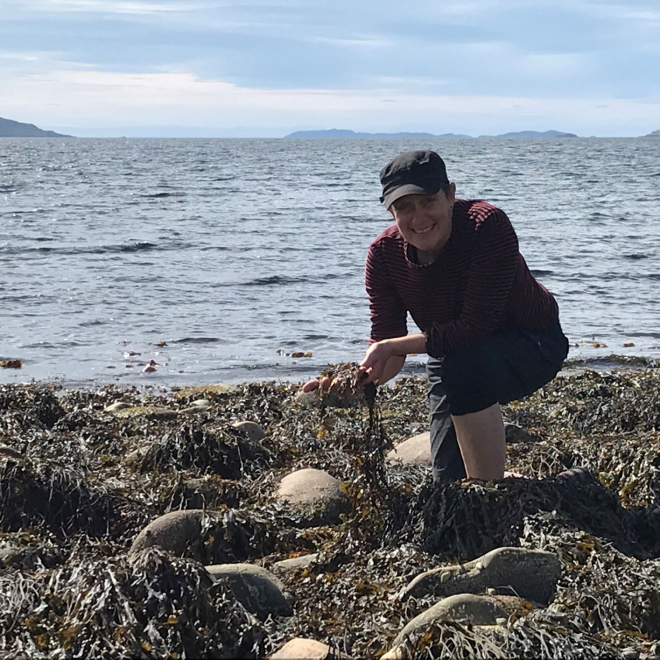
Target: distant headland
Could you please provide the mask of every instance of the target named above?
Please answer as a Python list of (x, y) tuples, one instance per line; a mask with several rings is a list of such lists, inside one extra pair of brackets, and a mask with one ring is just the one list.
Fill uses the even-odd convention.
[[(332, 138), (354, 139), (358, 138), (399, 139), (410, 139), (439, 138), (448, 139), (464, 138), (473, 139), (471, 135), (450, 133), (439, 134), (406, 132), (384, 133), (355, 132), (351, 130), (341, 129), (330, 129), (328, 130), (317, 130), (297, 131), (285, 136), (285, 138), (305, 139)], [(532, 131), (511, 132), (498, 135), (482, 135), (476, 139), (493, 138), (541, 139), (560, 138), (572, 138), (579, 137), (575, 134), (551, 130), (542, 132)]]
[(660, 138), (660, 130), (656, 130), (645, 136), (643, 137), (649, 137)]
[(39, 128), (32, 124), (24, 123), (0, 117), (0, 137), (72, 137), (72, 136), (57, 133), (53, 131), (39, 129)]

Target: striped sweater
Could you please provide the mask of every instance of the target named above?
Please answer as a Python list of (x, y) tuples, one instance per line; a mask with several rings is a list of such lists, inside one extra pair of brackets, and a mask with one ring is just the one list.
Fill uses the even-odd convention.
[(367, 258), (365, 282), (370, 304), (371, 328), (371, 342), (407, 335), (406, 315), (408, 311), (427, 339), (427, 353), (434, 357), (442, 357), (450, 350), (485, 339), (496, 330), (505, 328), (542, 329), (558, 320), (558, 306), (549, 291), (535, 280), (518, 248), (517, 236), (506, 214), (498, 208), (482, 200), (456, 200), (453, 212), (451, 236), (434, 262), (427, 265), (417, 264), (415, 248), (405, 242), (395, 225), (382, 232), (371, 244)]

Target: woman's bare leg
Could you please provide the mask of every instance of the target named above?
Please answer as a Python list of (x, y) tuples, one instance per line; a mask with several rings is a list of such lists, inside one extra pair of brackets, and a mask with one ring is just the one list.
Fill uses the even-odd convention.
[(506, 457), (504, 424), (500, 406), (497, 402), (486, 409), (473, 413), (452, 417), (461, 454), (465, 465), (467, 477), (472, 479), (489, 480), (503, 479)]

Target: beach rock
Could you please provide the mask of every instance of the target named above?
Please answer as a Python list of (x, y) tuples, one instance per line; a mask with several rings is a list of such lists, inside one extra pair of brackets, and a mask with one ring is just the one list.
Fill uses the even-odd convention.
[(269, 660), (350, 660), (349, 656), (332, 649), (325, 644), (315, 640), (300, 638), (294, 638), (288, 642), (275, 653), (271, 655)]
[(426, 432), (407, 439), (399, 444), (387, 454), (386, 458), (388, 462), (392, 462), (399, 461), (407, 465), (431, 465), (431, 456), (430, 433)]
[(411, 596), (418, 597), (430, 595), (445, 596), (461, 593), (484, 593), (489, 587), (508, 591), (522, 598), (539, 603), (546, 604), (552, 599), (561, 573), (560, 559), (554, 553), (513, 547), (504, 547), (496, 549), (469, 563), (430, 570), (417, 576), (401, 591), (400, 598), (404, 599)]
[(157, 406), (132, 406), (130, 407), (123, 407), (115, 411), (116, 416), (123, 418), (142, 417), (159, 420), (172, 419), (177, 418), (179, 411)]
[(156, 545), (179, 556), (183, 556), (191, 544), (199, 539), (201, 532), (201, 522), (206, 511), (197, 509), (170, 512), (161, 516), (153, 521), (143, 529), (134, 541), (129, 550), (129, 555), (135, 554), (149, 547)]
[(251, 421), (240, 421), (232, 424), (232, 427), (243, 433), (253, 442), (257, 442), (266, 437), (266, 433), (260, 425)]
[(445, 598), (410, 621), (394, 640), (394, 647), (400, 645), (408, 635), (424, 630), (436, 621), (446, 621), (474, 625), (496, 625), (498, 619), (508, 619), (508, 611), (492, 596), (482, 596), (470, 594), (458, 594)]
[(214, 397), (219, 396), (234, 394), (238, 392), (240, 388), (238, 385), (223, 383), (217, 383), (219, 384), (205, 385), (192, 387), (179, 390), (176, 393), (177, 399), (186, 399), (193, 396), (213, 399)]
[(4, 445), (0, 445), (0, 458), (4, 456), (5, 457), (16, 459), (20, 460), (24, 458), (22, 453), (10, 447)]
[(112, 404), (104, 408), (104, 412), (111, 413), (115, 413), (122, 410), (132, 407), (132, 404), (122, 401), (117, 401)]
[(330, 524), (338, 521), (338, 516), (344, 509), (346, 505), (346, 499), (339, 487), (339, 481), (324, 471), (312, 468), (305, 468), (291, 473), (282, 479), (277, 494), (277, 498), (282, 501), (286, 501), (298, 515), (301, 523), (309, 525), (315, 525)]
[(265, 619), (270, 615), (276, 615), (290, 616), (292, 612), (290, 597), (285, 591), (285, 586), (278, 578), (265, 568), (249, 564), (220, 564), (205, 567), (214, 582), (221, 580), (227, 581), (236, 599), (240, 601), (247, 610), (261, 619)]
[(506, 443), (514, 444), (515, 443), (525, 443), (534, 441), (532, 437), (527, 430), (515, 424), (509, 423), (505, 423), (505, 439)]
[(272, 568), (275, 571), (283, 573), (297, 571), (306, 568), (314, 562), (319, 554), (316, 553), (301, 556), (279, 561), (273, 564)]

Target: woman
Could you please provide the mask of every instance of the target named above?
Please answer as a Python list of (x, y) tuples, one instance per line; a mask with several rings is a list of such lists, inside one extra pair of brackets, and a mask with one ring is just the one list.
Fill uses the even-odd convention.
[[(560, 369), (569, 349), (559, 323), (557, 305), (552, 295), (534, 279), (518, 249), (517, 237), (504, 211), (484, 201), (455, 199), (455, 185), (449, 181), (443, 159), (434, 151), (407, 151), (400, 154), (381, 171), (382, 201), (396, 223), (379, 235), (369, 247), (366, 269), (366, 286), (370, 301), (371, 325), (370, 346), (361, 364), (365, 382), (384, 383), (400, 372), (407, 354), (428, 353), (428, 366), (432, 463), (435, 480), (469, 478), (490, 480), (503, 478), (506, 454), (504, 425), (500, 405), (529, 395), (550, 381)], [(422, 332), (409, 334), (405, 323), (408, 312)], [(305, 392), (318, 388), (318, 380), (305, 384)]]

